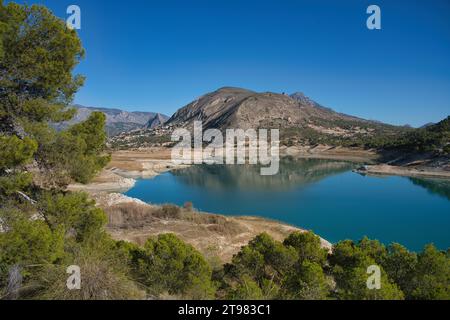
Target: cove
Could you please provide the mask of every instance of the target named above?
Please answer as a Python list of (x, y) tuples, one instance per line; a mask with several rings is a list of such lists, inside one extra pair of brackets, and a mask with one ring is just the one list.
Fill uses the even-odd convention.
[(198, 165), (162, 174), (152, 179), (139, 180), (134, 187), (124, 194), (154, 204), (174, 203), (180, 206), (189, 201), (200, 211), (230, 215), (258, 216), (275, 220), (313, 231), (333, 243), (346, 239), (358, 240), (365, 236), (386, 243), (397, 242), (412, 250), (420, 251), (426, 243), (433, 243), (439, 248), (444, 250), (450, 247), (450, 181), (412, 178), (391, 176), (385, 177), (363, 176), (352, 171), (358, 164), (343, 161), (308, 159), (283, 159), (280, 163), (279, 174), (272, 176), (260, 176), (258, 166), (246, 165)]

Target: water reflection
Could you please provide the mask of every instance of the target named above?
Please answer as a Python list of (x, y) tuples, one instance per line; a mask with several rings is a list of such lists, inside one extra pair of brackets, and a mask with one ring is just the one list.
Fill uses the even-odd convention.
[(432, 242), (443, 250), (450, 246), (450, 186), (448, 181), (387, 176), (382, 178), (351, 173), (351, 169), (358, 165), (343, 161), (308, 159), (284, 159), (280, 166), (280, 173), (274, 176), (261, 176), (257, 166), (194, 166), (160, 175), (152, 179), (140, 180), (126, 194), (144, 201), (154, 203), (171, 203), (182, 205), (189, 200), (200, 211), (234, 215), (258, 216), (277, 220), (306, 229), (313, 230), (329, 241), (334, 242), (344, 239), (358, 240), (365, 236), (379, 240), (386, 244), (393, 242), (401, 243), (412, 250), (421, 250), (426, 243)]
[(299, 159), (285, 158), (280, 161), (280, 169), (277, 175), (271, 176), (261, 176), (259, 166), (251, 165), (231, 165), (227, 166), (219, 165), (210, 165), (193, 166), (185, 169), (173, 171), (172, 174), (178, 178), (180, 182), (188, 185), (217, 190), (274, 191), (285, 191), (296, 187), (303, 186), (317, 182), (327, 177), (348, 171), (355, 167), (354, 163), (342, 161), (335, 161), (315, 159)]
[(414, 185), (422, 187), (426, 189), (429, 193), (441, 196), (446, 198), (450, 200), (450, 181), (441, 179), (431, 179), (413, 178), (409, 178), (410, 180)]

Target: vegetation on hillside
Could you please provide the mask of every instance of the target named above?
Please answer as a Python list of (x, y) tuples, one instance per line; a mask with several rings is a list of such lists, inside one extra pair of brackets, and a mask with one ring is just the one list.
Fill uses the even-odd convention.
[(431, 152), (438, 155), (450, 155), (450, 115), (447, 118), (436, 124), (417, 129), (411, 130), (395, 137), (394, 138), (380, 137), (369, 140), (366, 144), (369, 147), (374, 147), (389, 150), (397, 150), (413, 152)]
[[(386, 247), (378, 242), (365, 238), (357, 243), (347, 240), (335, 244), (331, 255), (320, 246), (320, 239), (312, 233), (303, 233), (297, 232), (292, 234), (281, 243), (276, 241), (266, 234), (261, 234), (243, 248), (233, 259), (232, 263), (226, 265), (213, 276), (220, 283), (217, 293), (218, 297), (232, 299), (363, 299), (450, 299), (450, 257), (448, 253), (438, 251), (433, 245), (426, 246), (422, 252), (418, 254), (409, 251), (398, 243)], [(372, 264), (381, 268), (381, 289), (367, 289), (368, 269)]]
[(373, 121), (369, 121), (355, 118), (351, 120), (343, 118), (342, 119), (330, 118), (312, 117), (308, 123), (299, 126), (282, 128), (280, 132), (282, 143), (288, 146), (299, 144), (304, 145), (316, 145), (320, 144), (334, 146), (357, 147), (365, 147), (367, 139), (375, 139), (382, 137), (389, 139), (409, 130), (411, 128), (394, 126)]
[[(104, 131), (104, 114), (94, 113), (84, 122), (57, 133), (48, 123), (69, 120), (73, 115), (73, 110), (67, 108), (77, 90), (83, 83), (82, 76), (72, 76), (72, 71), (84, 54), (80, 41), (75, 32), (68, 29), (64, 22), (55, 17), (44, 6), (23, 6), (13, 3), (6, 5), (0, 3), (0, 206), (0, 297), (5, 298), (121, 298), (142, 296), (134, 283), (128, 280), (127, 273), (120, 267), (119, 256), (113, 261), (108, 261), (103, 257), (116, 257), (115, 243), (104, 230), (106, 217), (85, 194), (64, 192), (65, 187), (72, 181), (87, 182), (108, 162), (109, 156), (104, 153), (106, 137)], [(85, 275), (87, 280), (92, 279), (92, 285), (81, 292), (67, 291), (61, 280), (67, 278), (66, 267), (73, 264), (88, 265), (92, 272)], [(102, 290), (101, 282), (114, 284), (107, 290)], [(104, 277), (97, 276), (97, 267), (105, 271)]]
[(326, 121), (322, 119), (314, 119), (324, 129), (341, 128), (352, 131), (352, 133), (332, 134), (324, 133), (307, 126), (294, 127), (281, 130), (281, 134), (282, 144), (289, 146), (298, 144), (305, 145), (324, 145), (335, 146), (356, 147), (368, 149), (377, 149), (381, 151), (393, 151), (407, 153), (430, 153), (435, 156), (446, 155), (450, 155), (450, 116), (438, 123), (422, 128), (415, 129), (408, 127), (397, 127), (374, 123), (358, 125), (357, 130), (355, 130), (355, 124), (341, 120)]

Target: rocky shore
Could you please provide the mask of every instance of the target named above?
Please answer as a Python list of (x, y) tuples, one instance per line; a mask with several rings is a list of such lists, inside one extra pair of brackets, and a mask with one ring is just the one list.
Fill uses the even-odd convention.
[(433, 178), (450, 179), (450, 170), (445, 170), (441, 168), (436, 168), (430, 167), (420, 168), (410, 167), (396, 166), (385, 164), (380, 164), (376, 165), (366, 165), (354, 171), (361, 174), (374, 175), (391, 175), (413, 177)]

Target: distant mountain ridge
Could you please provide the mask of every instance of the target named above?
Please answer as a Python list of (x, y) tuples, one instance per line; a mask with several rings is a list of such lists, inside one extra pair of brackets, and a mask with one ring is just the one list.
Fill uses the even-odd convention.
[(191, 130), (195, 121), (201, 121), (204, 129), (215, 128), (223, 131), (229, 128), (236, 129), (280, 129), (281, 142), (286, 145), (312, 145), (323, 144), (337, 146), (343, 145), (348, 146), (362, 145), (368, 140), (379, 136), (388, 137), (399, 133), (407, 128), (395, 126), (340, 113), (323, 106), (299, 92), (290, 95), (270, 92), (257, 92), (245, 89), (232, 87), (224, 87), (200, 97), (178, 110), (161, 126), (154, 130), (149, 125), (147, 130), (141, 130), (128, 134), (121, 135), (112, 142), (116, 145), (131, 145), (135, 146), (139, 144), (166, 141), (170, 141), (170, 133), (176, 128), (184, 128)]
[(151, 120), (157, 117), (159, 124), (163, 124), (169, 117), (160, 113), (135, 111), (136, 112), (130, 112), (118, 109), (111, 108), (91, 107), (82, 106), (77, 104), (73, 106), (77, 111), (73, 119), (71, 120), (57, 125), (57, 128), (61, 129), (86, 120), (92, 112), (96, 111), (104, 113), (106, 116), (106, 121), (105, 125), (108, 136), (114, 136), (121, 133), (143, 128), (145, 128)]
[(149, 129), (153, 129), (163, 124), (170, 118), (166, 116), (159, 113), (158, 113), (146, 123), (145, 128)]

